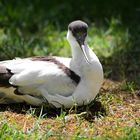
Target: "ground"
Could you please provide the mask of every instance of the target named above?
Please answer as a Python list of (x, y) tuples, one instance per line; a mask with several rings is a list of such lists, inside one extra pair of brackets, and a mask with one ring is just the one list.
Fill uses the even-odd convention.
[(137, 88), (133, 82), (125, 82), (127, 81), (118, 82), (106, 79), (103, 84), (99, 94), (95, 101), (90, 104), (90, 105), (82, 107), (78, 107), (74, 106), (73, 108), (69, 109), (50, 109), (46, 107), (37, 108), (22, 104), (18, 105), (0, 105), (0, 139), (44, 139), (48, 139), (52, 140), (57, 139), (74, 139), (79, 140), (79, 139), (108, 140), (116, 139), (129, 140), (136, 140), (140, 139), (140, 92)]

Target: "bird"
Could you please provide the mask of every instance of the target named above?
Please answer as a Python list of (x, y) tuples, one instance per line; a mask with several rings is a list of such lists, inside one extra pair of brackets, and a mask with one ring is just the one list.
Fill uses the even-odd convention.
[(35, 106), (40, 106), (45, 104), (58, 108), (64, 107), (69, 108), (75, 104), (78, 106), (86, 105), (95, 99), (96, 95), (98, 94), (102, 84), (104, 75), (103, 74), (103, 70), (102, 65), (93, 50), (89, 47), (87, 42), (88, 34), (88, 24), (81, 20), (76, 20), (71, 22), (68, 26), (67, 37), (66, 37), (70, 45), (71, 49), (72, 57), (70, 58), (54, 56), (36, 56), (25, 58), (17, 58), (10, 60), (5, 60), (0, 62), (0, 104), (24, 103), (29, 104)]

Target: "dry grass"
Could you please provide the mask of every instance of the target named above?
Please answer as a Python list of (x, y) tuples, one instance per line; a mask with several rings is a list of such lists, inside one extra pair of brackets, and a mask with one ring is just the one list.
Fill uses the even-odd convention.
[(1, 131), (3, 128), (3, 132), (0, 133), (0, 137), (4, 139), (15, 139), (13, 138), (22, 139), (22, 138), (29, 139), (51, 139), (49, 140), (56, 139), (95, 139), (122, 139), (126, 140), (130, 139), (134, 139), (138, 140), (140, 137), (140, 98), (139, 94), (140, 91), (135, 89), (131, 83), (121, 82), (114, 82), (110, 80), (105, 80), (100, 93), (95, 102), (94, 102), (87, 106), (81, 107), (75, 107), (69, 110), (63, 109), (59, 109), (39, 108), (35, 108), (25, 105), (20, 105), (6, 106), (4, 105), (0, 107), (1, 112), (0, 113), (0, 119), (1, 117), (0, 125)]

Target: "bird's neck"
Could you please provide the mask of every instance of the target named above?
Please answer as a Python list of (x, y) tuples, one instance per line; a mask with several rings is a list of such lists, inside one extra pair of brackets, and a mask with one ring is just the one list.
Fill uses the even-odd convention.
[(102, 65), (101, 65), (99, 60), (98, 58), (92, 50), (87, 46), (86, 54), (87, 54), (88, 59), (90, 63), (86, 63), (88, 62), (86, 61), (82, 52), (79, 46), (75, 46), (75, 48), (73, 45), (72, 50), (72, 57), (71, 66), (73, 67), (71, 67), (73, 71), (74, 71), (80, 76), (84, 83), (85, 84), (87, 85), (89, 92), (91, 89), (91, 91), (95, 90), (94, 91), (98, 92), (99, 88), (100, 87), (103, 80), (103, 74)]
[[(72, 54), (71, 67), (77, 74), (82, 75), (87, 77), (88, 74), (89, 76), (89, 71), (91, 71), (92, 73), (93, 69), (95, 69), (93, 70), (98, 72), (94, 74), (97, 74), (97, 76), (99, 71), (99, 74), (101, 70), (102, 72), (102, 67), (97, 56), (96, 55), (87, 45), (86, 50), (86, 54), (88, 58), (89, 62), (89, 63), (87, 62), (81, 49), (79, 46), (71, 46)], [(92, 74), (93, 76), (93, 73)]]
[[(78, 64), (76, 65), (81, 65), (82, 64), (87, 65), (85, 64), (89, 65), (85, 58), (83, 53), (80, 47), (81, 46), (76, 45), (78, 46), (74, 45), (76, 46), (72, 45), (71, 44), (72, 58), (73, 63)], [(86, 51), (85, 49), (87, 57), (89, 61), (90, 62), (95, 61), (99, 61), (96, 55), (88, 46), (87, 44)]]
[[(72, 61), (77, 64), (80, 64), (82, 62), (83, 63), (87, 63), (83, 53), (80, 47), (78, 45), (76, 46), (71, 46), (72, 56)], [(86, 51), (86, 53), (89, 60), (90, 62), (90, 58), (89, 49), (87, 46)]]

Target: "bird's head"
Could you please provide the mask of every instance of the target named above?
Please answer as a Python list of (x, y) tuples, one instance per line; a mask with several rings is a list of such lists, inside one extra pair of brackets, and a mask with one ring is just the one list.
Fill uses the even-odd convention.
[(87, 34), (88, 26), (85, 22), (79, 20), (71, 22), (68, 26), (67, 39), (71, 46), (76, 47), (80, 47), (81, 50), (84, 55), (85, 58), (88, 63), (89, 63), (89, 62), (86, 52), (86, 46), (87, 48), (86, 42)]

